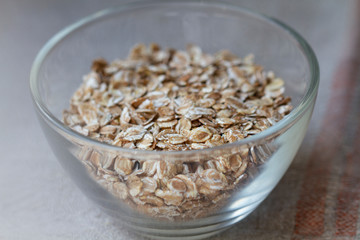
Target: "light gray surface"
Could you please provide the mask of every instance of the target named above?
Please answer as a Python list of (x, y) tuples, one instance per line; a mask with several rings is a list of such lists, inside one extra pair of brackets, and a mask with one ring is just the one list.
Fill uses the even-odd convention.
[[(22, 1), (0, 0), (0, 70), (1, 74), (0, 101), (1, 122), (0, 147), (1, 157), (0, 178), (0, 239), (136, 239), (142, 239), (113, 224), (110, 219), (88, 200), (83, 195), (70, 180), (57, 162), (40, 130), (32, 105), (28, 87), (29, 74), (32, 62), (39, 49), (51, 36), (70, 23), (98, 10), (116, 5), (119, 1), (114, 0), (98, 1), (56, 1), (36, 0)], [(231, 229), (214, 239), (238, 239), (241, 234), (246, 239), (290, 239), (294, 218), (294, 208), (297, 198), (292, 195), (300, 186), (301, 178), (299, 172), (303, 171), (305, 161), (317, 130), (326, 105), (333, 73), (346, 40), (348, 19), (353, 1), (325, 0), (308, 0), (304, 1), (288, 0), (256, 0), (236, 1), (249, 8), (283, 20), (298, 31), (310, 42), (319, 58), (321, 69), (321, 84), (318, 101), (306, 140), (291, 167), (276, 189), (262, 205), (246, 219)]]

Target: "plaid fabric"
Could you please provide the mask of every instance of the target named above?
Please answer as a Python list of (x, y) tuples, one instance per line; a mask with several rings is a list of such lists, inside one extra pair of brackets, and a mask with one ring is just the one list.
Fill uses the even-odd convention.
[(296, 206), (296, 213), (293, 239), (360, 239), (357, 230), (359, 210), (360, 186), (360, 126), (359, 122), (360, 118), (360, 86), (359, 75), (360, 65), (357, 59), (350, 59), (342, 63), (334, 79), (331, 98), (324, 118), (322, 122), (322, 127), (314, 144), (314, 148), (306, 166), (304, 173), (305, 177), (301, 187), (299, 197)]

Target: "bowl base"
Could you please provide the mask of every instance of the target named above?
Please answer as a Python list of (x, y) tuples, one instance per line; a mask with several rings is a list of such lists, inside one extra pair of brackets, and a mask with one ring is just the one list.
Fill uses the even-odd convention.
[(142, 236), (152, 239), (163, 240), (191, 240), (206, 239), (212, 236), (220, 233), (230, 228), (235, 224), (243, 219), (253, 211), (249, 211), (249, 212), (231, 219), (225, 221), (220, 223), (211, 224), (196, 228), (188, 228), (184, 227), (177, 229), (169, 229), (164, 231), (164, 229), (144, 228), (124, 223), (129, 228), (135, 233)]

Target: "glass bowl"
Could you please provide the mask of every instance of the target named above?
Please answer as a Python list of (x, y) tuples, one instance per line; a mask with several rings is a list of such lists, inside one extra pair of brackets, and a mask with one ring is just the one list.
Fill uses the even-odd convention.
[[(293, 30), (281, 22), (220, 1), (144, 1), (122, 5), (116, 8), (101, 11), (83, 19), (64, 29), (49, 40), (36, 57), (31, 73), (30, 84), (33, 99), (40, 123), (50, 145), (61, 164), (85, 195), (96, 203), (106, 212), (139, 234), (162, 239), (196, 239), (205, 238), (226, 229), (247, 216), (266, 198), (282, 177), (292, 161), (305, 135), (315, 102), (319, 81), (319, 72), (318, 63), (312, 50), (303, 38)], [(81, 135), (62, 123), (62, 111), (69, 107), (69, 100), (81, 82), (82, 76), (88, 72), (92, 60), (101, 57), (111, 61), (117, 58), (125, 58), (130, 48), (137, 43), (149, 44), (154, 42), (164, 47), (183, 49), (189, 43), (199, 45), (205, 52), (212, 53), (225, 48), (242, 57), (252, 52), (255, 56), (255, 62), (274, 72), (285, 80), (285, 95), (291, 97), (294, 108), (289, 115), (271, 127), (262, 132), (237, 142), (207, 149), (199, 150), (165, 152), (127, 149), (105, 144)], [(225, 191), (214, 191), (212, 196), (208, 195), (196, 200), (193, 195), (200, 194), (202, 186), (185, 183), (188, 191), (192, 188), (192, 193), (186, 192), (182, 194), (185, 204), (172, 204), (170, 200), (165, 204), (152, 203), (150, 199), (130, 198), (137, 190), (142, 191), (146, 185), (134, 186), (112, 171), (111, 161), (115, 158), (130, 160), (135, 166), (133, 171), (141, 171), (150, 165), (155, 165), (155, 174), (164, 174), (164, 179), (174, 166), (196, 166), (212, 161), (215, 165), (220, 161), (228, 162), (239, 159), (241, 166), (248, 165), (238, 177), (239, 184)], [(197, 177), (199, 173), (192, 167), (188, 171)], [(176, 195), (169, 190), (168, 197)]]

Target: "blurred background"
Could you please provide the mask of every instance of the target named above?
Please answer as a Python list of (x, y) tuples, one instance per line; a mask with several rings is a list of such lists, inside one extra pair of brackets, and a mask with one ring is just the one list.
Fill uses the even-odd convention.
[[(32, 63), (37, 53), (50, 37), (71, 23), (99, 10), (115, 6), (124, 1), (118, 0), (79, 0), (75, 1), (65, 0), (0, 0), (0, 135), (0, 239), (10, 240), (19, 239), (142, 239), (129, 233), (124, 229), (111, 223), (111, 219), (105, 215), (83, 195), (70, 180), (54, 157), (41, 131), (34, 112), (29, 91), (29, 75)], [(246, 239), (293, 239), (296, 222), (296, 208), (306, 169), (316, 137), (321, 129), (322, 119), (328, 106), (328, 101), (331, 95), (331, 86), (337, 67), (351, 52), (348, 47), (356, 27), (353, 23), (356, 6), (356, 0), (233, 0), (229, 1), (255, 11), (280, 19), (298, 31), (312, 46), (320, 63), (321, 81), (317, 104), (306, 138), (296, 158), (285, 176), (277, 187), (258, 209), (246, 219), (224, 233), (211, 239), (239, 239), (239, 235)], [(325, 231), (320, 239), (330, 239), (334, 232), (329, 224), (325, 225)], [(332, 215), (330, 206), (327, 214)], [(351, 237), (342, 239), (356, 239)]]

